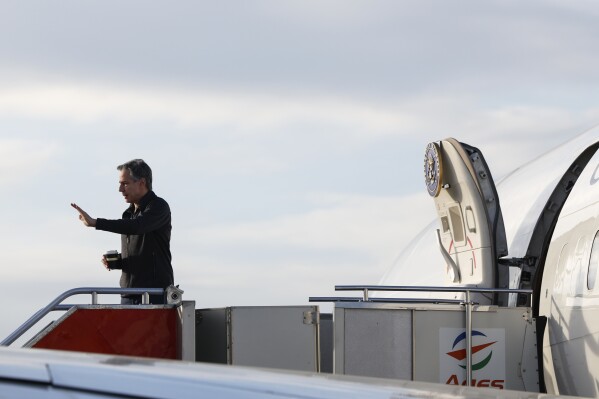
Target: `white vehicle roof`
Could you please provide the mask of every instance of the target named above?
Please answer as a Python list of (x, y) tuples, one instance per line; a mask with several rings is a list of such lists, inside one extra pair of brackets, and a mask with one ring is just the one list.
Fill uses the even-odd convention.
[(35, 349), (0, 348), (0, 395), (4, 398), (29, 397), (60, 398), (64, 397), (95, 398), (126, 397), (149, 398), (259, 398), (269, 397), (290, 398), (342, 398), (346, 397), (375, 398), (420, 398), (424, 397), (447, 398), (549, 398), (554, 396), (532, 393), (444, 385), (325, 374), (311, 374), (198, 363), (115, 356), (97, 355)]

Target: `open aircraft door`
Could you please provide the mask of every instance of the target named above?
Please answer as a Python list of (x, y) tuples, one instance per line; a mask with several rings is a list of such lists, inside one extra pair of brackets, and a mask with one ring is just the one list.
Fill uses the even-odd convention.
[[(424, 170), (427, 189), (434, 200), (441, 227), (437, 230), (439, 246), (445, 260), (448, 283), (463, 286), (475, 286), (481, 288), (508, 288), (509, 276), (509, 268), (498, 264), (497, 259), (507, 255), (507, 244), (503, 219), (495, 186), (491, 174), (480, 150), (451, 138), (431, 143), (426, 147)], [(496, 303), (500, 300), (493, 297), (492, 302)], [(477, 298), (481, 301), (485, 298)]]

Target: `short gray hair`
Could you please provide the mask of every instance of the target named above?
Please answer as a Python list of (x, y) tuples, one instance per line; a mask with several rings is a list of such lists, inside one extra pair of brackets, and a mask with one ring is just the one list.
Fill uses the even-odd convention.
[(127, 170), (132, 178), (136, 181), (138, 181), (143, 178), (145, 179), (148, 190), (152, 190), (152, 173), (151, 169), (148, 164), (147, 165), (143, 159), (135, 159), (118, 166), (117, 165), (117, 170), (121, 171), (123, 170)]

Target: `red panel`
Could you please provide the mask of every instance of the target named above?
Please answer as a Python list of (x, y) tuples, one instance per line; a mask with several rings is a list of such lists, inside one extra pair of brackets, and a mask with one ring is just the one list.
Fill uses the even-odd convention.
[(179, 337), (178, 318), (177, 309), (117, 309), (103, 308), (101, 309), (78, 309), (33, 346), (37, 348), (55, 349), (110, 354), (128, 355), (161, 358), (176, 359)]

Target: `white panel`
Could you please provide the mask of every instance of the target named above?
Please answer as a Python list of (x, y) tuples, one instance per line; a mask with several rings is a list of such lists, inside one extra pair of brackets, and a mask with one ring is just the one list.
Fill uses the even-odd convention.
[(310, 371), (318, 371), (318, 342), (317, 338), (318, 330), (318, 324), (304, 324), (304, 312), (318, 312), (318, 306), (282, 306), (280, 307), (232, 307), (230, 324), (231, 334), (231, 364), (286, 369)]
[(195, 342), (196, 344), (195, 329), (196, 324), (195, 315), (195, 301), (183, 301), (178, 309), (180, 321), (180, 329), (181, 333), (180, 342), (179, 355), (181, 360), (191, 361), (195, 361), (196, 353)]
[(342, 349), (344, 353), (344, 366), (345, 374), (404, 379), (408, 380), (412, 379), (412, 310), (406, 310), (345, 309), (345, 316), (344, 345)]

